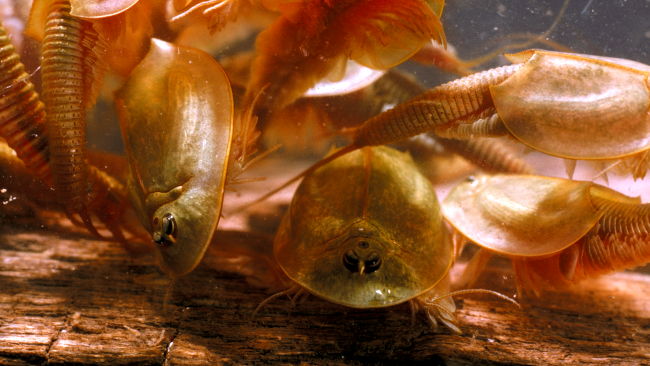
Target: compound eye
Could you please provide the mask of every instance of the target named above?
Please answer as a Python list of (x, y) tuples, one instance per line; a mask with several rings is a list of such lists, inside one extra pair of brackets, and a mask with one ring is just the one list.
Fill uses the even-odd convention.
[(360, 261), (358, 257), (352, 250), (348, 250), (344, 255), (342, 260), (344, 265), (350, 272), (354, 273), (359, 271), (359, 265), (358, 267), (359, 261)]
[(382, 263), (381, 257), (379, 253), (375, 251), (374, 251), (369, 254), (364, 262), (365, 266), (365, 273), (369, 274), (370, 273), (377, 271), (380, 267)]
[(176, 226), (176, 222), (174, 216), (171, 214), (167, 214), (163, 217), (162, 221), (162, 225), (164, 234), (174, 241), (175, 241)]
[[(178, 231), (177, 223), (174, 217), (171, 213), (167, 213), (162, 218), (160, 227), (156, 227), (153, 237), (154, 242), (162, 246), (168, 246), (176, 242)], [(158, 218), (154, 219), (154, 224), (158, 224)]]

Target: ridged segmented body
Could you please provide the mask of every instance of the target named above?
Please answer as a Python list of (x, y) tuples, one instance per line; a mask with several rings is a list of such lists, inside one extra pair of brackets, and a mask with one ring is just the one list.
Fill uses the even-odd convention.
[(458, 154), (472, 163), (479, 167), (484, 171), (492, 173), (521, 174), (534, 174), (534, 170), (527, 162), (523, 160), (510, 150), (506, 145), (502, 144), (500, 140), (484, 138), (468, 140), (454, 140), (442, 138), (436, 140), (448, 150)]
[[(50, 166), (50, 145), (48, 141), (49, 133), (46, 122), (45, 108), (29, 79), (29, 75), (24, 71), (24, 67), (9, 40), (4, 29), (0, 26), (0, 88), (1, 92), (0, 101), (0, 134), (34, 175), (38, 179), (42, 180), (49, 187), (53, 186), (53, 176)], [(124, 186), (93, 166), (89, 166), (83, 170), (87, 169), (88, 179), (82, 182), (80, 201), (81, 206), (86, 212), (96, 214), (111, 232), (116, 240), (126, 242), (118, 222), (128, 204), (128, 200)], [(92, 226), (86, 225), (92, 233), (98, 235)]]
[(604, 198), (591, 194), (591, 198), (596, 210), (603, 212), (602, 216), (590, 231), (582, 238), (572, 246), (557, 254), (547, 258), (539, 259), (515, 259), (515, 268), (525, 289), (529, 288), (536, 291), (545, 283), (561, 288), (575, 284), (586, 278), (592, 278), (613, 272), (632, 268), (646, 264), (650, 259), (650, 205), (616, 201)]
[(519, 65), (511, 65), (489, 70), (462, 78), (437, 87), (367, 121), (356, 131), (353, 144), (358, 147), (365, 146), (375, 146), (393, 143), (428, 131), (433, 131), (439, 126), (453, 122), (471, 119), (493, 106), (489, 86), (500, 84), (519, 69)]
[(85, 202), (87, 175), (87, 169), (85, 161), (85, 109), (93, 103), (97, 95), (96, 81), (101, 80), (102, 74), (100, 61), (105, 50), (104, 44), (90, 22), (70, 16), (70, 6), (67, 0), (61, 0), (52, 2), (48, 15), (42, 49), (43, 90), (49, 136), (51, 167), (54, 185), (61, 202), (65, 204), (69, 212), (78, 213), (85, 211)]
[(4, 29), (0, 25), (0, 89), (2, 93), (0, 100), (0, 134), (16, 152), (29, 168), (41, 179), (51, 184), (51, 174), (49, 165), (49, 155), (44, 106), (34, 88), (19, 58)]
[(650, 205), (646, 204), (638, 205), (627, 203), (612, 201), (597, 197), (593, 197), (594, 203), (598, 210), (603, 210), (606, 214), (601, 219), (596, 227), (587, 236), (590, 240), (586, 245), (590, 247), (589, 252), (594, 254), (589, 255), (589, 262), (593, 268), (595, 273), (611, 270), (617, 270), (644, 264), (650, 256)]
[[(430, 141), (434, 144), (443, 146), (446, 151), (456, 153), (479, 167), (485, 171), (497, 173), (528, 174), (534, 174), (534, 169), (512, 152), (501, 140), (491, 139), (451, 139), (438, 137), (432, 131), (422, 136), (422, 139)], [(373, 93), (372, 98), (367, 98), (369, 103), (374, 103), (370, 109), (374, 115), (379, 114), (385, 104), (401, 104), (425, 93), (426, 89), (410, 77), (394, 71), (390, 71), (372, 85)], [(492, 107), (478, 114), (479, 118), (494, 111)], [(404, 142), (404, 148), (410, 150), (410, 141)], [(473, 95), (477, 95), (475, 90)]]

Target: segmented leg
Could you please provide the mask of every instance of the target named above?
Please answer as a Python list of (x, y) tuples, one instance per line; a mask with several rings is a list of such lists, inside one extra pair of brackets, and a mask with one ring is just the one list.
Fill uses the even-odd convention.
[(393, 143), (426, 132), (434, 130), (439, 126), (459, 122), (476, 120), (477, 116), (494, 106), (489, 90), (489, 86), (499, 84), (515, 73), (521, 65), (511, 65), (489, 70), (456, 80), (433, 89), (367, 121), (355, 132), (353, 145), (357, 147), (368, 146), (375, 146)]
[(235, 120), (231, 151), (230, 151), (226, 181), (226, 188), (233, 190), (232, 185), (265, 180), (265, 177), (251, 178), (238, 178), (240, 175), (254, 164), (282, 146), (279, 144), (255, 156), (258, 151), (256, 146), (257, 141), (261, 134), (256, 128), (258, 117), (253, 115), (253, 111), (255, 104), (259, 97), (264, 93), (262, 89), (257, 95), (249, 107), (241, 111)]
[(435, 298), (431, 299), (423, 299), (424, 296), (414, 298), (412, 301), (415, 304), (417, 309), (423, 312), (433, 327), (437, 328), (439, 321), (455, 333), (463, 334), (458, 325), (458, 321), (455, 315), (456, 306), (450, 296), (440, 299)]
[(88, 192), (88, 196), (85, 205), (88, 211), (94, 213), (112, 234), (115, 239), (122, 243), (126, 243), (126, 239), (123, 235), (119, 220), (128, 206), (128, 195), (125, 186), (100, 170), (93, 166), (88, 166), (88, 187), (93, 189)]
[[(142, 230), (132, 226), (126, 221), (125, 210), (129, 207), (124, 186), (119, 182), (93, 166), (89, 164), (89, 193), (86, 205), (89, 211), (97, 215), (107, 228), (112, 232), (115, 239), (126, 243), (126, 239), (122, 233), (123, 230), (130, 233), (135, 237), (141, 237)], [(36, 209), (59, 210), (62, 209), (51, 189), (51, 183), (49, 186), (35, 176), (35, 171), (27, 167), (24, 161), (19, 158), (13, 149), (8, 146), (5, 141), (0, 141), (0, 177), (2, 177), (2, 188), (7, 191), (7, 194), (21, 199), (34, 205)], [(92, 161), (102, 161), (112, 157), (94, 153)], [(139, 249), (129, 245), (128, 249), (133, 251)]]
[(633, 267), (644, 264), (650, 259), (650, 204), (633, 204), (614, 201), (598, 197), (591, 196), (596, 209), (606, 212), (595, 227), (588, 233), (580, 244), (580, 265), (585, 276), (593, 277), (605, 273)]
[(472, 289), (450, 292), (449, 287), (450, 279), (447, 275), (438, 285), (429, 291), (411, 300), (415, 309), (423, 311), (432, 325), (437, 328), (438, 321), (442, 323), (456, 333), (461, 334), (462, 332), (458, 326), (458, 321), (455, 315), (456, 307), (452, 297), (460, 295), (481, 293), (493, 295), (510, 302), (520, 307), (516, 301), (504, 295), (491, 290), (479, 289)]
[(85, 109), (95, 101), (97, 91), (94, 87), (101, 78), (103, 66), (100, 61), (106, 48), (90, 22), (70, 16), (70, 3), (66, 0), (53, 1), (50, 7), (46, 24), (42, 50), (43, 91), (46, 108), (46, 119), (49, 133), (50, 163), (55, 190), (68, 215), (79, 214), (88, 230), (98, 236), (90, 218), (86, 207), (87, 169), (85, 159)]

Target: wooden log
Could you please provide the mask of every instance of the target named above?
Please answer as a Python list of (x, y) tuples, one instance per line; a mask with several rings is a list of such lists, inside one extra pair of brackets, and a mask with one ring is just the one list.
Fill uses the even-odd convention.
[[(254, 309), (270, 295), (267, 289), (254, 285), (254, 278), (242, 274), (262, 265), (252, 260), (218, 258), (211, 250), (196, 271), (174, 282), (165, 307), (165, 297), (170, 280), (157, 268), (153, 254), (131, 257), (117, 244), (94, 240), (58, 215), (42, 213), (36, 223), (32, 216), (3, 223), (0, 239), (0, 364), (17, 365), (62, 364), (117, 364), (193, 365), (272, 363), (277, 364), (377, 364), (415, 362), (430, 364), (566, 364), (622, 365), (650, 363), (650, 282), (647, 274), (624, 272), (586, 282), (572, 291), (550, 293), (549, 298), (525, 301), (523, 311), (492, 296), (474, 295), (456, 299), (462, 335), (457, 335), (444, 328), (433, 329), (421, 315), (413, 323), (408, 305), (372, 310), (351, 309), (332, 304), (312, 296), (293, 306), (285, 296), (274, 299), (253, 317)], [(476, 287), (492, 289), (511, 296), (515, 294), (513, 274), (507, 260), (493, 260)], [(222, 246), (233, 246), (240, 240), (257, 240), (262, 245), (272, 245), (269, 235), (241, 232), (217, 234)], [(455, 267), (452, 277), (460, 272)]]

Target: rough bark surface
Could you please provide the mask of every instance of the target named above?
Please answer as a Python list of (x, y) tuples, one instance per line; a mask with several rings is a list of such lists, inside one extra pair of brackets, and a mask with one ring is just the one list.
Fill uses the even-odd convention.
[[(408, 305), (372, 310), (347, 309), (311, 296), (293, 306), (285, 296), (274, 299), (252, 318), (254, 310), (270, 293), (242, 273), (260, 265), (255, 260), (223, 259), (210, 252), (195, 271), (175, 282), (164, 306), (169, 279), (159, 271), (152, 253), (133, 257), (117, 244), (95, 240), (81, 230), (71, 227), (64, 218), (56, 214), (25, 212), (5, 215), (0, 238), (0, 365), (89, 364), (215, 365), (220, 364), (402, 364), (406, 361), (427, 364), (574, 364), (617, 365), (650, 363), (650, 278), (642, 273), (625, 272), (586, 282), (572, 291), (552, 293), (546, 298), (524, 301), (524, 311), (492, 296), (474, 295), (456, 299), (462, 335), (457, 335), (444, 328), (433, 329), (420, 314), (413, 323)], [(494, 260), (475, 287), (492, 289), (510, 296), (516, 294), (513, 274), (507, 260)], [(238, 240), (258, 240), (272, 246), (270, 236), (240, 233), (217, 233), (218, 242), (225, 248), (236, 245)], [(250, 220), (272, 226), (262, 213)], [(234, 274), (223, 269), (240, 267)]]

